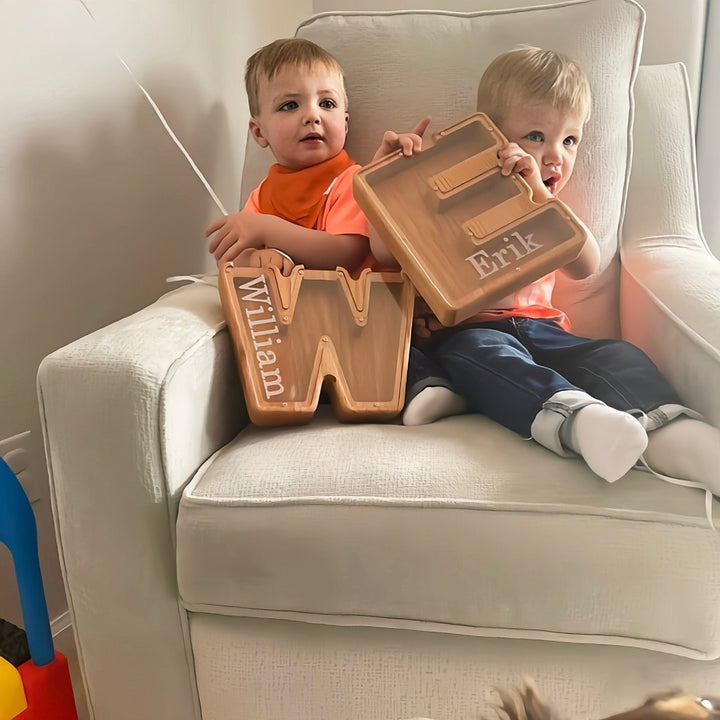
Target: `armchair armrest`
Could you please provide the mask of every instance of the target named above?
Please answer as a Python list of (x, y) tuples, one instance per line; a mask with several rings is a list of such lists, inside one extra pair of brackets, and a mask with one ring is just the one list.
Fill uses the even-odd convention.
[(81, 666), (96, 719), (125, 720), (107, 699), (119, 696), (133, 697), (138, 717), (168, 717), (190, 720), (200, 716), (194, 701), (192, 664), (185, 640), (184, 614), (179, 612), (175, 574), (174, 528), (177, 505), (184, 486), (207, 457), (228, 442), (247, 421), (230, 340), (215, 287), (195, 283), (169, 293), (145, 309), (54, 352), (42, 361), (38, 375), (38, 393), (60, 555)]
[(621, 248), (622, 270), (620, 312), (623, 337), (644, 349), (654, 360), (688, 405), (702, 413), (711, 423), (720, 424), (720, 261), (712, 255), (702, 235), (698, 199), (692, 107), (684, 65), (641, 66), (635, 86), (636, 111), (633, 140), (634, 148)]

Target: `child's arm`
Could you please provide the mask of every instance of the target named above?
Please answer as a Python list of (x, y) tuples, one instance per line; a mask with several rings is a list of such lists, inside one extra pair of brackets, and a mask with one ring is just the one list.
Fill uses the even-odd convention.
[(590, 230), (580, 221), (586, 231), (587, 239), (582, 248), (578, 256), (572, 261), (561, 268), (562, 272), (572, 279), (583, 279), (593, 274), (598, 271), (601, 259), (599, 246), (596, 239)]
[(371, 224), (369, 240), (371, 253), (381, 266), (390, 270), (397, 269), (401, 266), (387, 248), (375, 229)]
[[(516, 173), (523, 177), (530, 187), (532, 192), (532, 200), (538, 204), (554, 197), (550, 191), (544, 184), (536, 160), (515, 143), (508, 143), (498, 154), (498, 163), (501, 168), (501, 173), (506, 176)], [(582, 279), (591, 275), (598, 270), (600, 262), (600, 253), (598, 243), (590, 231), (585, 227), (587, 238), (578, 256), (572, 261), (559, 269), (571, 279)]]
[[(373, 158), (373, 162), (399, 149), (403, 150), (403, 155), (410, 156), (414, 153), (422, 151), (422, 136), (431, 122), (431, 117), (425, 117), (408, 133), (399, 133), (389, 130), (384, 133), (381, 143)], [(388, 268), (398, 268), (399, 264), (382, 241), (373, 227), (371, 225), (369, 241), (372, 254), (381, 265)]]
[(305, 228), (273, 215), (239, 211), (220, 219), (206, 229), (205, 236), (210, 237), (209, 250), (216, 260), (218, 266), (234, 260), (247, 248), (273, 248), (288, 254), (295, 263), (314, 269), (335, 269), (338, 265), (352, 271), (367, 255), (369, 247), (367, 237), (360, 235), (336, 235), (323, 231)]

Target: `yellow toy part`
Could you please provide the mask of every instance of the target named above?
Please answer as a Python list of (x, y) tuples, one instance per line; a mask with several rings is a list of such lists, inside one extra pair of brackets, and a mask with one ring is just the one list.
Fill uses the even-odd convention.
[(10, 663), (2, 657), (0, 657), (0, 720), (13, 720), (28, 707), (22, 680), (18, 670)]

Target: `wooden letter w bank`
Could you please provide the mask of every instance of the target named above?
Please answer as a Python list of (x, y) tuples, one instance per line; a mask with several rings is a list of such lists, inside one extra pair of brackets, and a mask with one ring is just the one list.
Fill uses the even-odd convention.
[(309, 421), (316, 410), (322, 386), (328, 391), (337, 418), (345, 421), (384, 420), (396, 416), (403, 407), (414, 294), (412, 286), (403, 274), (365, 271), (355, 280), (342, 267), (332, 271), (307, 270), (302, 266), (295, 266), (287, 277), (274, 266), (258, 268), (234, 267), (229, 263), (220, 270), (219, 289), (234, 347), (249, 415), (252, 422), (259, 425), (297, 424)]

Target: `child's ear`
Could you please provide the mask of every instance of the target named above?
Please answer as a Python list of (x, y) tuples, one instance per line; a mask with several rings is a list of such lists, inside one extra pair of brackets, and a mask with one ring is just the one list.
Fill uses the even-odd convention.
[(264, 137), (262, 129), (259, 124), (255, 119), (256, 118), (251, 117), (249, 121), (249, 129), (252, 136), (257, 143), (260, 147), (264, 148), (268, 147), (269, 144), (266, 138)]
[(349, 129), (349, 113), (346, 112), (345, 115), (345, 133), (347, 136)]

